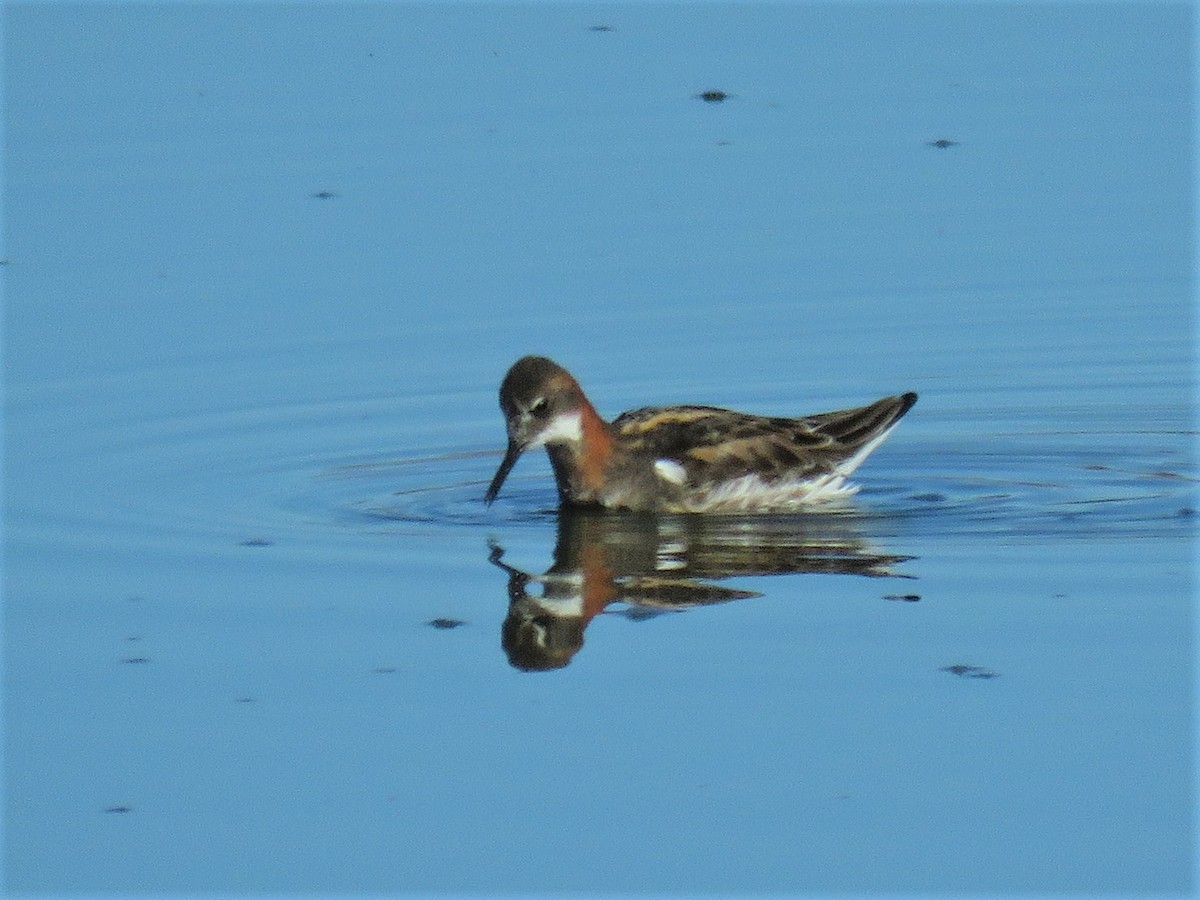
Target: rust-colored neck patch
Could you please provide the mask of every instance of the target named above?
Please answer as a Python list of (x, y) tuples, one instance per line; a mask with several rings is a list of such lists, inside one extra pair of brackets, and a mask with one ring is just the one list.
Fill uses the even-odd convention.
[(605, 472), (614, 451), (614, 440), (610, 426), (600, 416), (588, 400), (580, 393), (580, 409), (583, 444), (580, 465), (582, 481), (590, 493), (599, 491), (603, 484)]

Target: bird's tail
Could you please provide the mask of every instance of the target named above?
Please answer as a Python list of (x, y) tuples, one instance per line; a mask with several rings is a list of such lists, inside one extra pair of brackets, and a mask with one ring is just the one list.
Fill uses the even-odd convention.
[(917, 400), (917, 393), (910, 392), (897, 396), (886, 397), (866, 406), (817, 415), (809, 417), (810, 424), (820, 432), (827, 435), (843, 447), (847, 455), (833, 467), (840, 475), (849, 475), (865, 460), (870, 453), (884, 441), (898, 422), (911, 408)]

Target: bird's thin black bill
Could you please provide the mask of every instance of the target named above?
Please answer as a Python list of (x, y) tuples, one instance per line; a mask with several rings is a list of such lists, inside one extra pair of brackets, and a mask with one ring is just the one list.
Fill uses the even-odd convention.
[(505, 455), (484, 497), (485, 503), (490, 505), (496, 498), (505, 480), (524, 449), (514, 442), (510, 441)]

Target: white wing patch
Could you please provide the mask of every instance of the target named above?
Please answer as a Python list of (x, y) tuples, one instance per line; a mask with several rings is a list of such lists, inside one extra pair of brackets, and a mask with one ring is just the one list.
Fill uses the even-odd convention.
[(672, 484), (679, 485), (685, 484), (687, 479), (687, 474), (683, 465), (673, 459), (659, 459), (654, 462), (654, 468), (657, 475), (663, 480)]

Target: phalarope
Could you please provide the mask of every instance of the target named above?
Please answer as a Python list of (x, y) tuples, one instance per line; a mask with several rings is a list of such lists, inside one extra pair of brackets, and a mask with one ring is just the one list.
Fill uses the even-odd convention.
[(918, 398), (913, 392), (887, 397), (865, 406), (795, 418), (758, 416), (710, 406), (647, 407), (625, 412), (609, 423), (599, 415), (571, 373), (546, 357), (526, 356), (511, 366), (502, 383), (498, 399), (507, 425), (508, 449), (483, 499), (492, 504), (516, 461), (526, 449), (545, 446), (551, 462), (561, 503), (658, 512), (754, 512), (799, 509), (850, 495), (858, 489), (845, 480), (886, 437)]

